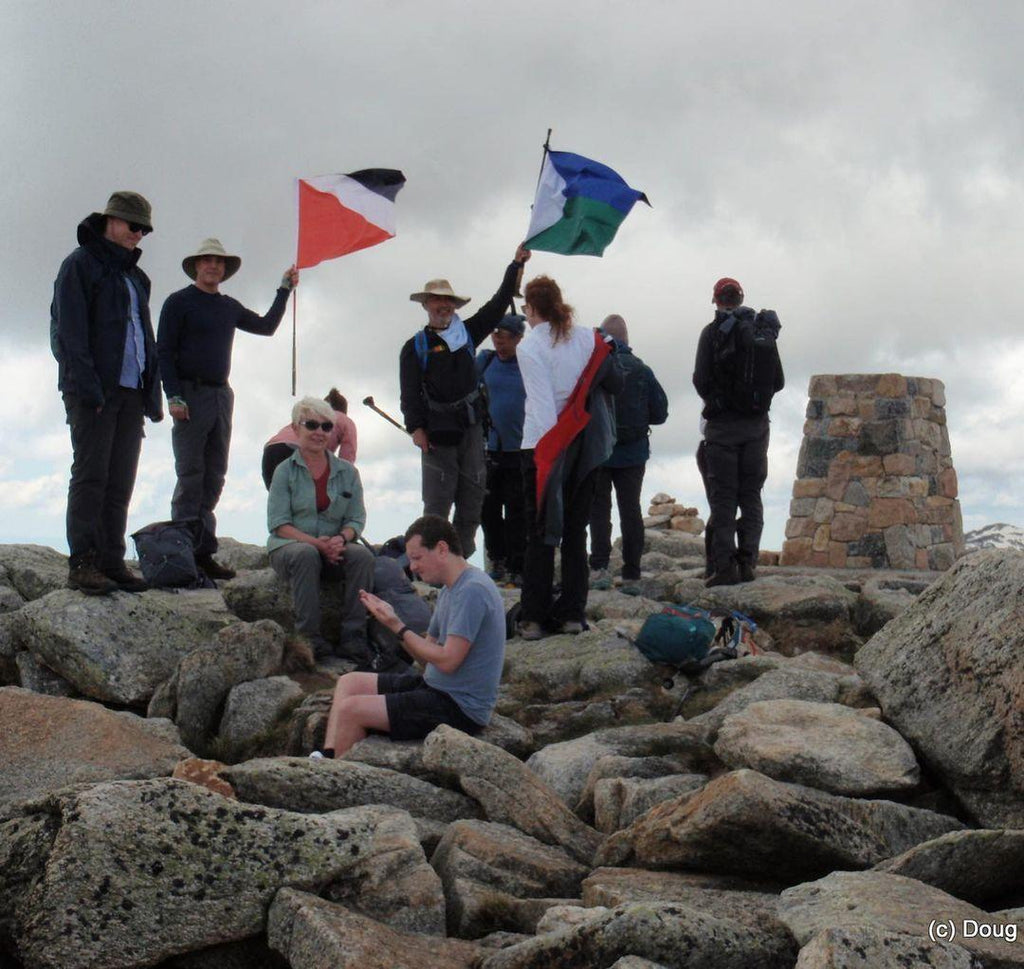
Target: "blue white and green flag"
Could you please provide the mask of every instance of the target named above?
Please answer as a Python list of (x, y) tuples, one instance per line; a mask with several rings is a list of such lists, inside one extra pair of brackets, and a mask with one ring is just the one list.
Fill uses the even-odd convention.
[(526, 249), (568, 254), (583, 254), (601, 256), (614, 237), (619, 226), (638, 199), (650, 205), (644, 193), (631, 188), (614, 170), (600, 163), (573, 153), (558, 151), (546, 151), (525, 244)]

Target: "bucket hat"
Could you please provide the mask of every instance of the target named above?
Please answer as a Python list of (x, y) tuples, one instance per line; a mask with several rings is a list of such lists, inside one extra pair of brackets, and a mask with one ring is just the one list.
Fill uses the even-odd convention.
[(111, 195), (103, 212), (93, 214), (118, 218), (126, 222), (140, 224), (152, 231), (152, 208), (147, 199), (138, 193), (130, 191), (115, 191)]
[(212, 255), (222, 257), (225, 261), (225, 271), (223, 279), (227, 280), (237, 272), (241, 264), (241, 260), (239, 256), (228, 254), (219, 240), (213, 237), (208, 237), (202, 241), (196, 252), (186, 256), (182, 261), (182, 269), (191, 279), (196, 280), (196, 262), (201, 256)]
[(444, 279), (434, 279), (429, 281), (424, 285), (423, 290), (411, 294), (409, 299), (423, 305), (429, 296), (442, 296), (451, 298), (458, 309), (470, 301), (470, 297), (462, 297), (457, 295), (452, 288), (448, 280)]

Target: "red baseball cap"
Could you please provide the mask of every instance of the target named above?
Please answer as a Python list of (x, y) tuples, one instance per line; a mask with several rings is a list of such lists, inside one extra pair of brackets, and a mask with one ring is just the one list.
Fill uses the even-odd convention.
[(736, 292), (742, 301), (744, 293), (741, 285), (737, 280), (727, 277), (723, 277), (716, 282), (713, 291), (713, 301), (717, 302), (719, 298), (729, 292)]

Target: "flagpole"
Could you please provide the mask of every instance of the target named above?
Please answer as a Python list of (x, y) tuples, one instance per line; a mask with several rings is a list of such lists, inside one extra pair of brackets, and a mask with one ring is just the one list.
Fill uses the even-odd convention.
[[(543, 152), (541, 164), (537, 179), (537, 184), (535, 188), (535, 197), (542, 178), (545, 162), (550, 149), (550, 140), (552, 132), (551, 127), (547, 131), (546, 139), (542, 147)], [(521, 266), (518, 273), (514, 293), (521, 293), (521, 285), (525, 267)], [(517, 314), (514, 298), (510, 297), (510, 304), (512, 313)]]
[[(293, 287), (292, 294), (292, 358), (291, 381), (291, 396), (296, 397), (297, 371), (297, 291)], [(295, 265), (298, 266), (299, 258), (299, 249), (300, 231), (299, 216), (300, 180), (296, 177), (295, 182), (296, 230), (296, 252)]]

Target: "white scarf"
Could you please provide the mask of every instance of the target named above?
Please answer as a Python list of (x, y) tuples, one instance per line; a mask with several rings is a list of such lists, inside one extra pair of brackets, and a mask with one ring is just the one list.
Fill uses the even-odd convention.
[(464, 323), (457, 314), (453, 314), (451, 321), (448, 327), (442, 330), (434, 329), (435, 333), (444, 340), (451, 352), (455, 352), (469, 344), (469, 335)]

